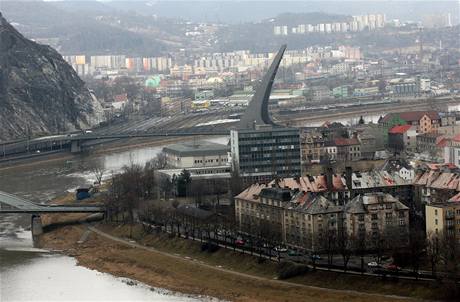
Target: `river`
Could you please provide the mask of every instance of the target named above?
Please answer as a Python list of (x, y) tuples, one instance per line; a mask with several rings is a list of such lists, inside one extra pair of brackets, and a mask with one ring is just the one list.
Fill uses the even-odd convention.
[[(26, 215), (9, 215), (1, 214), (0, 219), (0, 301), (147, 301), (208, 301), (214, 299), (202, 297), (190, 297), (177, 293), (172, 293), (165, 290), (153, 288), (143, 284), (129, 285), (127, 280), (77, 266), (74, 258), (48, 251), (34, 248), (30, 230), (30, 218)], [(95, 154), (74, 156), (70, 159), (55, 160), (35, 163), (31, 165), (20, 165), (14, 168), (0, 170), (0, 190), (20, 196), (36, 202), (45, 203), (58, 196), (73, 191), (78, 187), (92, 184), (95, 179), (91, 171), (92, 167), (97, 166), (103, 168), (106, 172), (106, 176), (120, 171), (124, 165), (134, 163), (142, 165), (156, 156), (161, 151), (162, 146), (156, 147), (143, 147), (127, 151), (115, 152), (108, 154)], [(220, 143), (227, 143), (228, 139), (223, 137), (207, 140)]]

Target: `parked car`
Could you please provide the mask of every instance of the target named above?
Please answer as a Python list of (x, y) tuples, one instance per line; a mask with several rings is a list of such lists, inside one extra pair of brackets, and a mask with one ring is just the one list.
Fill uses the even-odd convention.
[(373, 261), (371, 262), (370, 262), (366, 265), (368, 265), (368, 267), (374, 268), (378, 268), (382, 266), (378, 263), (374, 261)]
[(289, 250), (288, 253), (289, 256), (302, 256), (303, 254), (301, 252), (294, 250)]
[(394, 271), (398, 271), (401, 270), (401, 267), (397, 266), (397, 265), (392, 263), (392, 264), (387, 265), (385, 268), (388, 270)]
[(245, 242), (244, 240), (240, 239), (239, 239), (235, 241), (235, 245), (240, 246), (244, 246)]
[(281, 253), (287, 252), (288, 251), (287, 248), (281, 246), (277, 246), (272, 249), (275, 251)]
[(314, 260), (321, 260), (322, 259), (319, 255), (315, 254), (313, 254), (312, 256), (311, 254), (311, 259)]

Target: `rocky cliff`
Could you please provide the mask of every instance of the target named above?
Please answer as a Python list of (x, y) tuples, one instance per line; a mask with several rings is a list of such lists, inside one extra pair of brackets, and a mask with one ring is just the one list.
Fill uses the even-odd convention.
[(38, 44), (26, 38), (22, 35), (4, 19), (0, 12), (0, 140), (12, 139), (30, 134), (48, 134), (77, 129), (84, 129), (95, 125), (103, 120), (103, 111), (101, 105), (89, 91), (70, 65), (65, 62), (59, 53), (50, 47)]

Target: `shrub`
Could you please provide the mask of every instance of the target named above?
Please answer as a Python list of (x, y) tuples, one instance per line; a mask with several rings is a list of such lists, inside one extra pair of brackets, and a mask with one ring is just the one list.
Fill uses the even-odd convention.
[(297, 276), (302, 275), (309, 271), (309, 267), (306, 265), (296, 263), (288, 261), (283, 261), (279, 263), (277, 270), (278, 279), (282, 279), (280, 280), (291, 278)]

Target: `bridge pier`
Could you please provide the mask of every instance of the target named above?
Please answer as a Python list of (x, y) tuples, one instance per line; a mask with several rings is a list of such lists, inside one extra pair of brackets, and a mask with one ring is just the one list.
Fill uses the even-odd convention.
[(81, 148), (80, 141), (78, 140), (73, 140), (71, 143), (71, 153), (80, 153), (82, 150), (82, 146)]
[(33, 238), (36, 236), (41, 235), (43, 232), (43, 228), (42, 224), (41, 217), (40, 215), (32, 215), (31, 218), (31, 230)]

